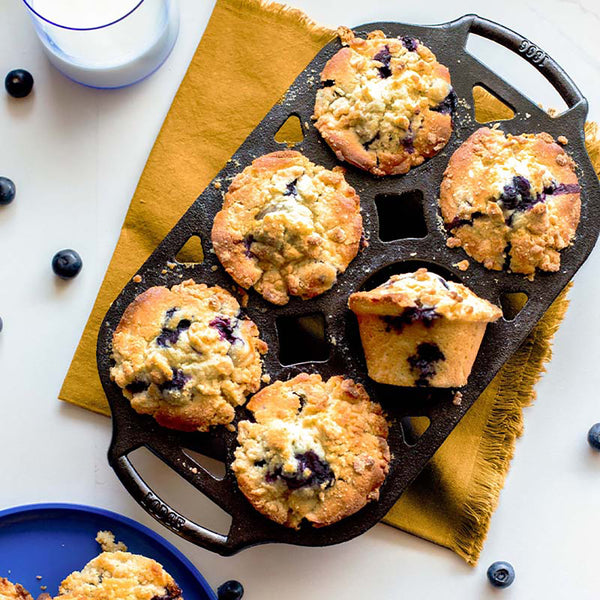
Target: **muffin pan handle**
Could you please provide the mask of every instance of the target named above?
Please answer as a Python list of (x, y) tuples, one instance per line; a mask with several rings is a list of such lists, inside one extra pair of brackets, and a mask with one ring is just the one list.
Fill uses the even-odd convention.
[(572, 80), (564, 71), (546, 52), (523, 36), (504, 26), (476, 15), (468, 15), (459, 20), (457, 24), (462, 24), (463, 20), (468, 26), (468, 32), (481, 36), (497, 43), (517, 54), (538, 70), (552, 85), (557, 91), (570, 109), (578, 105), (583, 104), (587, 106), (587, 102)]
[(179, 535), (221, 555), (233, 554), (234, 550), (229, 542), (228, 536), (215, 532), (188, 519), (179, 513), (159, 496), (155, 492), (140, 476), (127, 456), (116, 456), (109, 454), (109, 462), (122, 483), (137, 502), (152, 516), (164, 526)]

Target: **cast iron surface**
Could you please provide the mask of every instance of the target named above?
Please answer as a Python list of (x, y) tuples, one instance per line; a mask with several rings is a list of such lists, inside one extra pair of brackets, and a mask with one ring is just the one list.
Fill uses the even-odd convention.
[[(523, 37), (499, 25), (470, 14), (454, 22), (426, 27), (392, 23), (374, 23), (354, 29), (360, 36), (378, 28), (390, 36), (409, 35), (419, 39), (436, 53), (438, 60), (450, 69), (453, 86), (460, 101), (454, 120), (454, 135), (442, 153), (401, 177), (377, 178), (348, 166), (347, 179), (360, 195), (368, 247), (360, 253), (330, 291), (308, 302), (293, 298), (285, 307), (272, 306), (251, 290), (247, 313), (257, 323), (263, 339), (270, 345), (263, 368), (273, 380), (288, 379), (302, 371), (319, 373), (325, 378), (341, 373), (363, 383), (373, 399), (382, 403), (390, 422), (389, 444), (393, 455), (388, 476), (382, 488), (380, 499), (339, 523), (320, 529), (307, 526), (296, 532), (273, 523), (256, 512), (239, 491), (230, 468), (236, 444), (236, 434), (220, 427), (209, 433), (184, 434), (160, 428), (150, 417), (137, 415), (109, 377), (112, 334), (128, 304), (146, 288), (156, 285), (172, 286), (188, 278), (234, 290), (233, 283), (211, 250), (210, 233), (214, 216), (222, 205), (222, 194), (233, 177), (259, 155), (286, 147), (274, 141), (274, 135), (290, 115), (297, 115), (303, 124), (305, 139), (295, 147), (315, 163), (331, 168), (339, 163), (310, 122), (321, 70), (328, 59), (341, 47), (338, 40), (329, 43), (297, 78), (281, 103), (274, 106), (217, 177), (223, 187), (208, 186), (138, 272), (143, 281), (129, 283), (112, 304), (101, 327), (98, 342), (98, 370), (113, 413), (113, 436), (108, 459), (126, 488), (143, 507), (161, 523), (188, 540), (225, 556), (257, 543), (278, 542), (315, 546), (339, 543), (363, 533), (382, 518), (412, 482), (500, 368), (514, 352), (587, 257), (596, 242), (599, 226), (599, 184), (585, 150), (583, 130), (588, 104), (570, 79), (550, 57)], [(502, 129), (513, 134), (545, 131), (556, 137), (563, 135), (569, 139), (567, 150), (578, 164), (582, 195), (582, 214), (575, 244), (563, 252), (560, 272), (539, 275), (532, 282), (520, 275), (488, 271), (474, 261), (465, 273), (452, 266), (467, 257), (461, 249), (446, 248), (446, 234), (440, 226), (437, 198), (442, 175), (451, 154), (480, 124), (473, 119), (472, 87), (479, 84), (494, 92), (516, 111), (515, 119), (500, 123)], [(452, 403), (453, 390), (411, 389), (376, 384), (368, 378), (356, 322), (346, 305), (349, 294), (358, 289), (378, 285), (393, 273), (413, 270), (422, 265), (464, 283), (481, 296), (498, 304), (503, 293), (524, 292), (530, 299), (513, 321), (501, 320), (489, 326), (460, 405)], [(229, 532), (222, 535), (186, 518), (160, 499), (160, 491), (151, 490), (134, 468), (127, 455), (141, 447), (146, 447), (233, 517)], [(553, 84), (568, 105), (568, 111), (553, 119), (464, 50), (469, 33), (487, 37), (522, 55)], [(276, 324), (279, 317), (295, 317), (319, 313), (324, 315), (329, 352), (328, 360), (284, 366), (279, 360), (280, 344)], [(381, 242), (375, 199), (379, 194), (399, 194), (417, 190), (422, 193), (427, 236)], [(201, 237), (205, 258), (203, 262), (166, 267), (193, 234)], [(187, 448), (226, 462), (225, 478), (217, 479), (185, 452)], [(416, 442), (402, 426), (403, 418), (423, 415), (430, 419), (430, 427)], [(245, 409), (239, 409), (236, 421), (244, 418)]]

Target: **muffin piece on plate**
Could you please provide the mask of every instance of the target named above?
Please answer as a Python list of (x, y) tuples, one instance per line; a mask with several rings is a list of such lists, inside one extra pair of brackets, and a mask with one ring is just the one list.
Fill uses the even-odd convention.
[(380, 31), (372, 31), (365, 40), (355, 36), (351, 30), (342, 29), (341, 36), (344, 47), (328, 61), (321, 75), (321, 88), (317, 93), (314, 111), (315, 126), (339, 158), (376, 175), (392, 175), (403, 174), (436, 154), (447, 144), (452, 132), (452, 114), (456, 107), (456, 96), (452, 88), (448, 69), (436, 61), (435, 54), (418, 40), (410, 37), (388, 38)]
[(93, 559), (80, 571), (73, 572), (61, 583), (57, 600), (183, 600), (182, 591), (173, 579), (158, 562), (143, 556), (120, 551), (116, 552), (105, 552)]
[(378, 404), (372, 402), (362, 386), (340, 376), (323, 381), (320, 375), (303, 373), (286, 382), (278, 381), (262, 390), (249, 401), (248, 408), (254, 414), (255, 422), (240, 421), (238, 432), (238, 445), (232, 467), (242, 492), (259, 512), (280, 524), (297, 529), (304, 519), (316, 527), (329, 525), (360, 510), (366, 503), (379, 498), (379, 490), (388, 471), (390, 456), (387, 443), (388, 425)]
[(247, 395), (259, 390), (262, 367), (261, 355), (267, 351), (267, 345), (260, 339), (256, 325), (242, 314), (237, 300), (225, 290), (217, 286), (211, 287), (188, 280), (170, 289), (163, 287), (150, 288), (137, 297), (126, 310), (113, 336), (113, 358), (116, 364), (111, 370), (111, 376), (138, 413), (151, 415), (163, 426), (186, 431), (207, 431), (211, 426), (228, 424), (233, 420), (235, 407), (244, 404)]
[(7, 579), (0, 576), (0, 600), (33, 600), (32, 596), (19, 584), (14, 584)]
[(393, 276), (382, 285), (372, 290), (351, 294), (348, 307), (356, 314), (370, 378), (380, 383), (402, 386), (460, 387), (466, 384), (488, 323), (495, 321), (502, 315), (500, 308), (479, 297), (462, 284), (454, 283), (424, 269), (420, 269), (416, 272)]
[(339, 273), (343, 272), (358, 252), (362, 233), (362, 221), (359, 197), (345, 179), (343, 169), (337, 167), (332, 171), (314, 164), (297, 151), (280, 151), (261, 156), (234, 178), (225, 196), (223, 208), (215, 217), (212, 233), (212, 241), (216, 253), (223, 266), (238, 284), (245, 288), (254, 287), (267, 301), (280, 305), (287, 304), (291, 295), (309, 299), (324, 292), (333, 286)]
[(513, 136), (500, 130), (483, 127), (470, 136), (457, 150), (450, 159), (441, 185), (440, 202), (443, 219), (452, 236), (448, 241), (450, 247), (463, 247), (467, 254), (491, 270), (507, 269), (513, 272), (533, 276), (537, 270), (556, 272), (560, 267), (560, 251), (572, 244), (580, 217), (580, 188), (573, 161), (553, 138), (545, 133)]

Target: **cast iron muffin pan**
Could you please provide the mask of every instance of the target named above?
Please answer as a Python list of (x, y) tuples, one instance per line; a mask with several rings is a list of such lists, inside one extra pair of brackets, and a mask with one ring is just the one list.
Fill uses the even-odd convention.
[[(380, 521), (423, 468), (505, 362), (512, 355), (591, 252), (599, 233), (599, 184), (585, 149), (583, 131), (588, 104), (571, 80), (546, 53), (515, 32), (472, 14), (452, 22), (428, 27), (385, 22), (356, 27), (358, 36), (380, 28), (388, 37), (407, 35), (420, 39), (449, 68), (459, 103), (453, 118), (454, 133), (443, 152), (403, 176), (378, 178), (347, 165), (347, 179), (360, 195), (367, 247), (362, 250), (331, 290), (308, 302), (294, 298), (284, 307), (273, 306), (251, 290), (246, 311), (270, 347), (263, 364), (272, 381), (291, 378), (300, 372), (319, 373), (325, 378), (341, 374), (363, 384), (371, 397), (383, 405), (390, 424), (389, 444), (392, 455), (389, 474), (381, 489), (380, 499), (338, 523), (320, 529), (305, 525), (297, 531), (280, 526), (258, 513), (240, 492), (230, 466), (236, 446), (236, 432), (220, 427), (208, 433), (182, 433), (161, 428), (151, 417), (138, 415), (110, 378), (112, 334), (127, 306), (140, 293), (154, 285), (172, 286), (188, 278), (233, 290), (238, 289), (217, 260), (209, 242), (212, 223), (231, 179), (259, 155), (287, 148), (273, 137), (290, 115), (296, 115), (302, 124), (305, 139), (294, 148), (316, 163), (331, 169), (339, 163), (310, 121), (321, 72), (327, 60), (342, 47), (338, 39), (326, 45), (299, 76), (281, 101), (277, 103), (138, 271), (142, 282), (130, 281), (114, 301), (100, 328), (97, 350), (99, 374), (113, 413), (113, 436), (108, 461), (136, 501), (166, 527), (191, 542), (226, 556), (259, 543), (276, 542), (310, 546), (323, 546), (343, 542), (363, 533)], [(474, 120), (471, 89), (478, 84), (490, 90), (515, 111), (515, 118), (499, 125), (511, 134), (543, 132), (568, 137), (567, 151), (577, 163), (583, 206), (575, 244), (563, 251), (560, 272), (538, 274), (533, 282), (517, 274), (489, 271), (472, 259), (466, 273), (452, 266), (467, 257), (463, 250), (447, 248), (437, 202), (440, 183), (449, 157), (481, 124)], [(355, 290), (373, 288), (395, 273), (411, 271), (423, 266), (468, 286), (477, 294), (499, 305), (504, 294), (526, 293), (528, 302), (512, 320), (505, 318), (490, 324), (460, 404), (453, 403), (454, 390), (397, 387), (378, 384), (368, 378), (356, 320), (347, 307), (347, 298)], [(187, 518), (161, 499), (160, 491), (151, 489), (131, 464), (128, 454), (144, 446), (232, 517), (231, 529), (225, 536)], [(485, 37), (514, 51), (539, 70), (561, 95), (569, 109), (554, 119), (469, 54), (465, 47), (469, 33)], [(202, 263), (182, 264), (174, 259), (192, 235), (201, 238), (205, 258)], [(225, 462), (227, 472), (220, 480), (185, 453), (186, 448)], [(412, 416), (426, 416), (431, 423), (417, 440), (406, 419)], [(315, 324), (324, 323), (324, 339), (319, 342)], [(235, 423), (249, 415), (244, 408), (239, 408)]]

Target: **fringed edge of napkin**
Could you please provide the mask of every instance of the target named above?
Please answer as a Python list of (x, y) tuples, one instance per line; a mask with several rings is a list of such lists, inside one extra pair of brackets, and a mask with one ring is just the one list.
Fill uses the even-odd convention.
[(483, 548), (492, 517), (497, 505), (514, 453), (517, 439), (523, 432), (522, 410), (533, 403), (536, 395), (534, 387), (545, 371), (545, 364), (551, 360), (553, 336), (559, 328), (569, 304), (567, 297), (570, 283), (552, 305), (531, 334), (498, 374), (499, 382), (496, 400), (483, 434), (475, 469), (478, 474), (473, 483), (473, 488), (464, 505), (464, 516), (455, 535), (455, 550), (469, 565), (475, 565)]
[(260, 17), (264, 17), (264, 11), (274, 14), (281, 15), (303, 27), (307, 28), (314, 35), (319, 36), (328, 41), (336, 35), (335, 30), (320, 24), (309, 17), (306, 13), (299, 9), (291, 6), (265, 0), (236, 0), (236, 6), (244, 8), (250, 13)]

